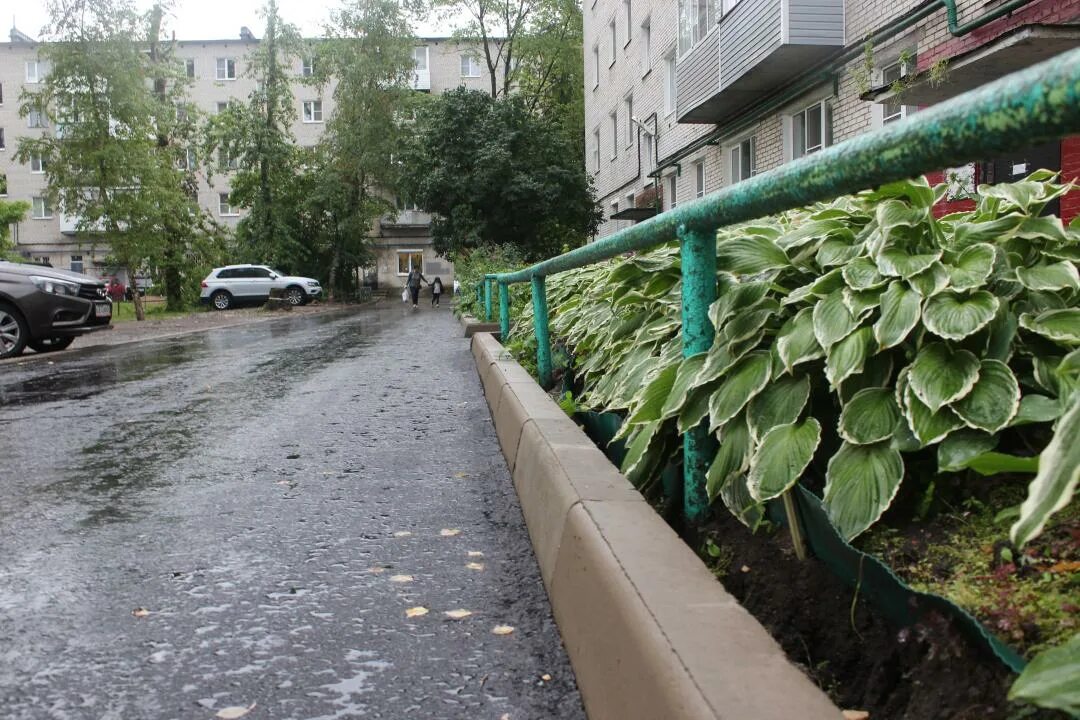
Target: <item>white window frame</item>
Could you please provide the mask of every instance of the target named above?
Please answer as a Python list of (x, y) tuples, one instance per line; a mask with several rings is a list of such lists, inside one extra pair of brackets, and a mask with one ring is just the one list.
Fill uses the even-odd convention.
[(664, 58), (665, 66), (664, 101), (665, 117), (675, 112), (677, 99), (676, 59), (674, 49)]
[(302, 58), (301, 77), (312, 77), (315, 73), (315, 57), (310, 55)]
[(601, 132), (600, 127), (596, 127), (593, 132), (593, 139), (594, 143), (593, 150), (593, 170), (595, 173), (599, 173), (601, 165)]
[(27, 114), (27, 128), (42, 129), (48, 127), (48, 118), (44, 111), (35, 109), (30, 109)]
[(42, 155), (36, 154), (32, 154), (30, 157), (30, 170), (31, 174), (45, 174), (47, 167), (47, 163)]
[(618, 128), (619, 124), (618, 115), (618, 109), (617, 107), (609, 113), (609, 125), (612, 133), (611, 154), (610, 159), (615, 160), (618, 156)]
[(481, 66), (479, 60), (475, 55), (467, 54), (460, 55), (460, 63), (461, 77), (466, 78), (478, 78), (482, 76)]
[[(430, 66), (430, 57), (429, 46), (425, 45), (423, 46), (414, 46), (413, 51), (414, 68), (418, 71), (428, 71)], [(421, 67), (418, 56), (418, 51), (423, 51), (423, 66)]]
[(25, 83), (30, 84), (37, 84), (41, 82), (43, 74), (42, 69), (42, 62), (39, 60), (31, 60), (25, 62)]
[(237, 208), (233, 207), (230, 202), (230, 193), (226, 192), (218, 192), (218, 198), (219, 202), (218, 207), (219, 216), (224, 217), (236, 217), (240, 214)]
[(664, 186), (664, 202), (669, 210), (675, 209), (678, 205), (678, 176), (675, 172), (665, 176)]
[[(407, 277), (412, 268), (412, 260), (414, 255), (421, 255), (420, 261), (422, 267), (423, 261), (423, 250), (418, 248), (412, 249), (401, 248), (401, 249), (396, 250), (397, 268), (396, 276), (401, 277)], [(407, 265), (409, 269), (407, 272), (401, 272), (400, 268), (401, 266), (400, 259), (402, 255), (407, 255), (409, 259)]]
[(624, 48), (630, 44), (632, 33), (632, 0), (622, 0), (625, 22), (625, 40), (623, 44)]
[[(625, 209), (632, 209), (636, 208), (635, 194), (632, 192), (626, 194), (624, 198), (625, 204)], [(632, 220), (628, 220), (629, 224), (633, 224), (635, 222)]]
[(595, 44), (593, 47), (594, 85), (593, 87), (594, 91), (598, 89), (600, 81), (601, 66), (600, 63), (600, 53), (599, 44)]
[(321, 99), (303, 101), (302, 106), (302, 122), (306, 124), (316, 124), (323, 123), (323, 109)]
[(43, 196), (32, 196), (32, 219), (41, 220), (49, 220), (53, 218), (53, 210), (49, 205), (47, 199)]
[[(758, 174), (757, 160), (757, 146), (756, 135), (747, 135), (727, 144), (725, 155), (728, 165), (728, 176), (730, 180), (729, 184), (734, 184), (750, 178)], [(743, 158), (749, 154), (748, 175), (743, 176)]]
[[(877, 87), (891, 86), (892, 82), (906, 77), (913, 68), (907, 63), (898, 60), (875, 70), (874, 74), (873, 85)], [(873, 126), (879, 128), (905, 118), (918, 110), (918, 106), (899, 105), (899, 111), (886, 116), (888, 100), (873, 104)], [(886, 78), (894, 68), (899, 70), (899, 76), (891, 80)]]
[[(832, 104), (831, 91), (808, 103), (800, 103), (794, 111), (783, 116), (784, 151), (785, 160), (789, 161), (819, 152), (832, 144)], [(809, 143), (807, 133), (809, 126), (807, 119), (812, 111), (818, 113), (821, 131), (820, 137), (811, 139), (819, 141), (813, 144)], [(800, 152), (796, 137), (800, 132), (800, 124), (803, 137), (803, 148)], [(799, 116), (803, 118), (800, 123)]]
[(716, 0), (679, 0), (677, 11), (678, 24), (677, 41), (678, 51), (680, 56), (687, 53), (703, 41), (716, 27)]
[(608, 26), (610, 37), (610, 46), (609, 67), (614, 66), (617, 56), (618, 45), (617, 30), (617, 22), (615, 17), (612, 17), (609, 22)]
[(191, 78), (196, 78), (196, 67), (194, 58), (185, 58), (185, 73), (186, 77)]
[(695, 198), (701, 198), (705, 196), (706, 180), (706, 174), (705, 159), (694, 162)]
[(633, 94), (630, 93), (625, 96), (623, 101), (624, 109), (624, 113), (626, 117), (626, 138), (624, 144), (627, 149), (633, 148), (635, 143), (636, 129), (633, 119)]
[(215, 79), (219, 81), (233, 81), (237, 79), (236, 57), (217, 57), (215, 63)]
[(8, 186), (7, 177), (6, 173), (0, 172), (0, 197), (8, 197)]
[(613, 217), (618, 213), (620, 208), (620, 204), (618, 200), (615, 200), (610, 203), (610, 212), (608, 218), (609, 222), (616, 223), (615, 228), (618, 229), (619, 227), (619, 221)]
[(654, 138), (652, 134), (647, 132), (643, 132), (640, 150), (642, 154), (643, 180), (646, 187), (652, 183), (652, 179), (648, 175), (654, 170)]
[(652, 70), (652, 46), (651, 23), (651, 14), (643, 20), (640, 27), (642, 40), (641, 45), (642, 56), (641, 57), (642, 69), (641, 73), (642, 77), (646, 76)]

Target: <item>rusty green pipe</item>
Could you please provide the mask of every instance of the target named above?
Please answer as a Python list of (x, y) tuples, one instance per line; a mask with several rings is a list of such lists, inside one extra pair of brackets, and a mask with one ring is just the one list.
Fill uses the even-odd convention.
[(510, 329), (510, 323), (509, 321), (510, 309), (509, 286), (504, 282), (499, 282), (499, 307), (500, 329), (500, 340), (504, 345), (508, 340)]
[(531, 282), (534, 320), (534, 332), (537, 343), (537, 363), (539, 384), (547, 391), (552, 385), (552, 365), (548, 321), (548, 310), (546, 298), (545, 279), (542, 275), (532, 276)]
[(483, 285), (484, 299), (485, 321), (490, 323), (492, 320), (492, 308), (491, 285), (496, 275), (489, 274), (484, 276)]

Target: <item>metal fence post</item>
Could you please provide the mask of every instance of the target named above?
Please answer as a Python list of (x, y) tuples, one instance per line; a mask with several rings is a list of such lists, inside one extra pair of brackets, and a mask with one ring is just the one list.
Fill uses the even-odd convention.
[(552, 386), (552, 366), (548, 322), (548, 311), (545, 287), (545, 278), (541, 275), (534, 275), (531, 280), (534, 317), (534, 331), (537, 343), (537, 365), (540, 385), (546, 390)]
[(488, 322), (492, 322), (492, 309), (491, 286), (491, 278), (486, 275), (483, 281), (484, 295), (485, 321)]
[(500, 329), (500, 341), (504, 344), (507, 342), (510, 331), (509, 318), (510, 307), (509, 288), (508, 284), (504, 282), (499, 282), (499, 307)]
[[(716, 298), (716, 242), (714, 233), (687, 230), (685, 226), (679, 226), (678, 233), (680, 243), (682, 283), (682, 354), (684, 358), (706, 351), (712, 346), (715, 332), (708, 315), (709, 307)], [(708, 430), (707, 419), (684, 435), (684, 478), (683, 509), (685, 518), (695, 522), (704, 519), (709, 505), (706, 488), (706, 474), (716, 450), (716, 440)]]

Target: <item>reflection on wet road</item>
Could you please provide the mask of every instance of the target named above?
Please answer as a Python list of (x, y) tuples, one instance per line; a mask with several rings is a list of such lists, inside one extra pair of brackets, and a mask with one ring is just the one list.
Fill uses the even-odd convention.
[[(295, 318), (132, 345), (57, 354), (54, 361), (0, 366), (0, 716), (7, 718), (209, 718), (224, 707), (257, 704), (251, 718), (501, 718), (583, 718), (571, 671), (563, 654), (465, 341), (447, 312), (404, 313), (396, 307), (352, 314)], [(499, 623), (516, 627), (507, 637), (490, 633)], [(458, 608), (473, 614), (456, 621), (443, 614)], [(425, 616), (405, 617), (414, 606), (430, 610)]]

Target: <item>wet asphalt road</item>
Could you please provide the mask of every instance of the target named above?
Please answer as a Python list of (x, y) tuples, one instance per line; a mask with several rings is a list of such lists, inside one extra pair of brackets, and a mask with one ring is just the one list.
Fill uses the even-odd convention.
[[(584, 718), (468, 348), (449, 310), (408, 312), (395, 302), (384, 309), (265, 323), (119, 347), (93, 348), (17, 365), (0, 364), (0, 719), (210, 719), (225, 707), (256, 705), (245, 718)], [(475, 613), (459, 621), (443, 614), (459, 608)], [(408, 619), (407, 608), (428, 607), (429, 614)], [(506, 636), (490, 632), (498, 624), (516, 628)]]

